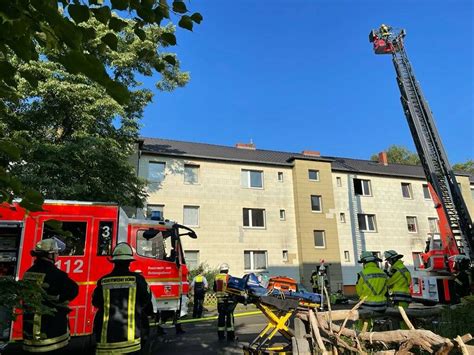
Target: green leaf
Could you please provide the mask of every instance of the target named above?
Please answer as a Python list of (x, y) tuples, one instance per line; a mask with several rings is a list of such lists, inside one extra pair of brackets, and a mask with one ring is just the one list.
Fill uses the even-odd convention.
[(137, 15), (141, 18), (146, 22), (149, 23), (153, 23), (155, 20), (155, 15), (152, 9), (151, 8), (141, 7), (137, 10)]
[(128, 8), (129, 4), (129, 0), (111, 0), (112, 8), (114, 9), (121, 10), (125, 10)]
[(170, 17), (169, 8), (168, 4), (166, 0), (160, 0), (160, 4), (158, 8), (161, 13), (163, 17), (169, 19)]
[(170, 33), (164, 33), (161, 35), (161, 39), (167, 43), (167, 44), (172, 45), (176, 45), (176, 38), (174, 34)]
[(164, 60), (170, 64), (174, 66), (176, 65), (176, 58), (174, 56), (170, 55), (167, 55), (163, 57), (163, 61)]
[(69, 13), (73, 20), (77, 23), (85, 22), (90, 18), (90, 14), (88, 6), (72, 4), (67, 7)]
[(186, 16), (188, 15), (183, 15), (180, 20), (178, 24), (181, 27), (190, 31), (192, 31), (193, 26), (193, 22), (191, 18), (192, 17)]
[(113, 50), (117, 50), (118, 40), (116, 36), (112, 33), (109, 32), (101, 38), (101, 41), (107, 44), (107, 46)]
[(37, 191), (32, 189), (28, 189), (25, 193), (21, 202), (20, 201), (20, 206), (27, 209), (28, 210), (33, 212), (36, 211), (40, 211), (42, 210), (42, 206), (44, 202), (44, 199), (40, 192)]
[(5, 61), (1, 60), (3, 61), (0, 61), (0, 78), (3, 78), (8, 77), (13, 78), (15, 71), (15, 69), (9, 62)]
[(2, 151), (9, 157), (9, 161), (10, 159), (15, 160), (19, 160), (20, 158), (21, 152), (17, 145), (8, 140), (0, 140), (0, 151)]
[(104, 7), (92, 9), (92, 11), (94, 15), (97, 20), (106, 25), (111, 17), (111, 11), (109, 7), (108, 6), (104, 6)]
[(96, 32), (93, 28), (89, 27), (80, 27), (80, 31), (82, 32), (83, 38), (86, 41), (91, 40), (96, 38)]
[(138, 27), (137, 26), (134, 30), (134, 32), (142, 41), (146, 40), (146, 35), (145, 31)]
[(191, 15), (191, 18), (195, 23), (200, 24), (202, 22), (203, 18), (201, 14), (196, 12)]
[(89, 5), (101, 5), (103, 4), (103, 0), (89, 0)]
[(176, 1), (173, 1), (173, 11), (177, 12), (178, 13), (186, 13), (187, 11), (186, 5), (185, 5), (183, 1), (178, 0), (174, 0)]
[(121, 30), (127, 26), (127, 22), (120, 19), (116, 17), (112, 16), (110, 19), (108, 27), (116, 32), (120, 32)]

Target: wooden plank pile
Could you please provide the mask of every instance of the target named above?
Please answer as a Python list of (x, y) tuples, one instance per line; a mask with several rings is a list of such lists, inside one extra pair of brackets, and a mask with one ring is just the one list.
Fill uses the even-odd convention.
[[(415, 328), (409, 319), (432, 317), (441, 313), (442, 307), (433, 307), (418, 309), (388, 308), (386, 312), (382, 314), (364, 309), (359, 309), (363, 302), (362, 300), (350, 310), (340, 310), (332, 311), (329, 303), (327, 312), (319, 312), (315, 309), (304, 310), (297, 312), (295, 322), (295, 339), (293, 339), (293, 354), (368, 354), (392, 354), (403, 355), (417, 353), (426, 353), (442, 355), (451, 353), (474, 354), (474, 346), (465, 344), (473, 339), (470, 333), (451, 339), (443, 337), (429, 330)], [(386, 318), (389, 317), (402, 318), (409, 329), (405, 330), (367, 331), (368, 322), (363, 321), (367, 319)], [(349, 321), (358, 321), (359, 319), (364, 325), (360, 332), (347, 327)]]

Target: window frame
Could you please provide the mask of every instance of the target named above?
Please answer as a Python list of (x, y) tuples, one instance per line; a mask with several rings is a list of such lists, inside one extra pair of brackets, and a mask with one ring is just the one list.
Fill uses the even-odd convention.
[[(402, 197), (405, 199), (413, 199), (413, 194), (412, 185), (411, 183), (401, 182)], [(404, 193), (404, 186), (407, 186), (408, 188), (408, 193), (409, 197), (406, 197)]]
[[(308, 180), (311, 181), (318, 181), (319, 183), (320, 179), (320, 170), (314, 169), (308, 169)], [(311, 177), (311, 173), (314, 172), (316, 173), (316, 179), (312, 179)]]
[[(264, 188), (264, 171), (262, 170), (245, 169), (241, 169), (241, 186), (242, 188), (251, 189), (263, 190)], [(253, 172), (260, 173), (261, 183), (261, 187), (255, 187), (251, 186), (251, 173)], [(246, 173), (247, 181), (246, 180), (247, 185), (246, 186), (242, 185), (242, 174), (245, 173)]]
[[(354, 178), (353, 180), (354, 194), (357, 196), (373, 197), (371, 182), (371, 180), (369, 179)], [(361, 187), (361, 194), (358, 194), (356, 191), (355, 181), (360, 181)], [(367, 187), (369, 191), (367, 192), (365, 188), (364, 182), (367, 182)]]
[[(266, 250), (244, 250), (244, 272), (254, 272), (256, 271), (260, 272), (264, 272), (268, 271), (268, 251)], [(255, 263), (254, 254), (257, 253), (264, 253), (265, 257), (265, 268), (261, 269), (259, 269), (255, 268)], [(250, 268), (247, 269), (245, 266), (245, 254), (249, 252), (250, 260)]]
[[(160, 161), (148, 161), (148, 170), (147, 181), (150, 183), (161, 183), (165, 180), (166, 172), (166, 162)], [(158, 165), (163, 165), (162, 179), (151, 179), (150, 176), (150, 168), (153, 164)]]
[[(243, 228), (250, 229), (266, 229), (266, 209), (262, 208), (248, 208), (244, 207), (242, 210), (243, 214), (242, 213), (243, 221)], [(252, 211), (255, 210), (262, 211), (263, 219), (263, 226), (253, 226)], [(248, 212), (248, 217), (249, 225), (247, 226), (246, 227), (245, 222), (244, 215), (246, 209)]]
[(286, 249), (284, 250), (282, 250), (282, 260), (283, 262), (287, 262), (289, 261), (289, 257), (288, 250)]
[[(183, 205), (183, 225), (190, 227), (199, 227), (200, 225), (200, 206), (198, 205)], [(190, 224), (185, 223), (185, 209), (187, 208), (193, 208), (197, 209), (197, 223), (196, 225)]]
[[(413, 234), (418, 234), (419, 229), (418, 226), (417, 217), (415, 216), (406, 216), (406, 221), (408, 233)], [(413, 218), (414, 220), (415, 231), (410, 231), (410, 229), (409, 218)]]
[(197, 265), (196, 263), (196, 268), (198, 268), (200, 264), (200, 251), (198, 250), (184, 250), (184, 256), (185, 264), (187, 265), (188, 269), (189, 270), (193, 270), (189, 267), (187, 253), (196, 253), (197, 257), (196, 259)]
[[(432, 234), (438, 234), (440, 233), (439, 224), (439, 219), (436, 217), (428, 217), (428, 221), (429, 233)], [(436, 223), (435, 222), (436, 227), (436, 231), (432, 231), (431, 228), (432, 223), (430, 222), (434, 220)]]
[(339, 219), (340, 223), (346, 223), (346, 219), (345, 214), (344, 212), (340, 212), (339, 215)]
[[(376, 214), (360, 213), (357, 214), (358, 218), (358, 227), (360, 232), (371, 233), (377, 233), (378, 231), (376, 219)], [(364, 222), (366, 226), (366, 228), (370, 226), (368, 218), (370, 217), (373, 217), (373, 222), (374, 230), (366, 229), (361, 229), (359, 216), (364, 216)]]
[(338, 187), (342, 187), (342, 178), (339, 176), (337, 176), (336, 179), (336, 186)]
[(345, 262), (349, 262), (351, 261), (350, 256), (350, 251), (348, 250), (344, 250), (343, 252), (344, 256), (344, 260)]
[[(196, 164), (192, 164), (188, 163), (190, 164), (184, 164), (183, 176), (183, 180), (184, 184), (189, 185), (199, 185), (200, 183), (200, 165)], [(193, 168), (197, 169), (197, 175), (196, 173), (197, 181), (195, 182), (186, 181), (186, 168)]]
[(279, 212), (280, 221), (285, 221), (286, 219), (286, 210), (284, 209), (280, 209)]
[[(314, 248), (319, 249), (325, 249), (327, 248), (326, 237), (325, 230), (313, 230), (313, 242)], [(317, 232), (321, 232), (322, 234), (323, 246), (317, 246), (316, 243), (316, 234)]]
[(280, 171), (278, 172), (277, 173), (277, 179), (279, 182), (283, 182), (284, 180), (284, 173)]
[[(429, 189), (428, 184), (422, 184), (422, 186), (423, 196), (425, 200), (432, 200), (431, 194)], [(429, 192), (428, 193), (428, 198), (426, 195), (425, 191)]]
[[(93, 224), (90, 219), (67, 219), (48, 217), (43, 218), (45, 219), (40, 219), (38, 223), (41, 223), (40, 240), (44, 240), (53, 238), (57, 238), (62, 243), (64, 243), (65, 249), (62, 251), (58, 252), (58, 258), (83, 258), (88, 257), (88, 247), (89, 239), (91, 239), (89, 227)], [(83, 253), (67, 254), (65, 253), (72, 250), (70, 240), (68, 244), (67, 238), (72, 238), (61, 235), (61, 231), (73, 233), (65, 225), (65, 223), (72, 225), (74, 223), (81, 228), (81, 238), (83, 233), (83, 238), (78, 240), (82, 241), (79, 245)], [(50, 221), (57, 221), (61, 223), (61, 226), (58, 231), (46, 225)], [(78, 245), (73, 242), (74, 247)], [(112, 234), (112, 240), (115, 238)], [(57, 231), (60, 234), (56, 234)], [(45, 233), (47, 236), (45, 239)]]
[[(310, 195), (311, 209), (312, 212), (317, 213), (321, 213), (323, 212), (323, 208), (322, 203), (323, 205), (322, 196), (323, 195)], [(319, 202), (319, 205), (320, 209), (318, 210), (313, 209), (313, 197), (314, 197), (318, 198)]]

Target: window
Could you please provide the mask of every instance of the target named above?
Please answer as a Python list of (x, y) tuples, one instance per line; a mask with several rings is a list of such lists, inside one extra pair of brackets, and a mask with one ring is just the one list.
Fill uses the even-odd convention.
[(282, 253), (282, 260), (285, 262), (289, 261), (288, 260), (288, 250), (283, 250)]
[(342, 181), (341, 177), (336, 177), (337, 187), (342, 187)]
[(267, 269), (267, 251), (244, 251), (244, 269), (247, 270), (257, 271), (257, 270), (261, 271)]
[(148, 173), (148, 180), (151, 182), (156, 182), (160, 183), (164, 180), (166, 164), (161, 162), (149, 162)]
[(87, 222), (74, 222), (66, 221), (50, 220), (44, 222), (43, 227), (42, 239), (47, 239), (54, 238), (60, 242), (59, 244), (64, 244), (64, 249), (59, 254), (59, 256), (80, 256), (84, 255), (85, 245), (86, 240)]
[(439, 226), (438, 219), (436, 218), (428, 218), (429, 228), (429, 233), (435, 234), (439, 234)]
[(350, 262), (350, 254), (348, 250), (345, 250), (344, 253), (344, 259), (346, 262)]
[(199, 251), (193, 250), (186, 250), (185, 252), (184, 250), (185, 258), (185, 262), (188, 268), (188, 270), (192, 270), (197, 269), (200, 263), (199, 258)]
[(249, 170), (242, 170), (241, 173), (241, 185), (246, 188), (263, 188), (263, 172), (261, 171)]
[(279, 182), (283, 182), (283, 172), (278, 172), (278, 180)]
[(311, 195), (311, 210), (314, 212), (322, 212), (322, 200), (321, 196), (317, 195)]
[(164, 218), (164, 205), (155, 205), (149, 204), (148, 206), (147, 204), (146, 214), (147, 218), (153, 218), (158, 220)]
[(318, 230), (314, 230), (313, 232), (314, 236), (314, 246), (317, 248), (325, 248), (325, 231)]
[(187, 226), (199, 226), (199, 206), (184, 206), (183, 209), (183, 224)]
[(98, 234), (98, 242), (97, 255), (102, 256), (111, 255), (112, 251), (112, 240), (114, 233), (113, 227), (114, 225), (113, 221), (100, 221), (99, 225)]
[(376, 230), (376, 222), (375, 215), (371, 214), (358, 214), (358, 221), (359, 229), (360, 231), (371, 232), (375, 232)]
[(340, 221), (341, 223), (345, 223), (346, 221), (345, 217), (345, 213), (340, 213)]
[(417, 233), (417, 221), (416, 217), (412, 216), (408, 216), (406, 217), (407, 223), (408, 232), (413, 233)]
[(199, 166), (197, 165), (191, 165), (185, 164), (184, 169), (184, 183), (187, 184), (198, 184), (199, 182)]
[(430, 199), (431, 201), (431, 197), (429, 189), (427, 184), (423, 184), (422, 186), (423, 190), (423, 194), (425, 199)]
[(280, 220), (285, 220), (286, 218), (286, 213), (284, 209), (280, 209)]
[(257, 209), (243, 208), (243, 223), (244, 227), (264, 228), (265, 226), (265, 210), (263, 209)]
[(138, 230), (136, 238), (136, 251), (138, 255), (155, 259), (165, 260), (166, 256), (166, 245), (163, 236), (161, 232), (157, 233), (153, 238), (148, 239), (144, 237), (145, 230)]
[(402, 193), (403, 197), (406, 199), (411, 199), (412, 197), (412, 193), (411, 184), (409, 183), (401, 183)]
[(357, 179), (353, 179), (354, 189), (356, 195), (369, 196), (371, 196), (371, 185), (370, 180)]
[(309, 181), (310, 180), (315, 181), (319, 181), (319, 170), (310, 170), (312, 169), (308, 170)]

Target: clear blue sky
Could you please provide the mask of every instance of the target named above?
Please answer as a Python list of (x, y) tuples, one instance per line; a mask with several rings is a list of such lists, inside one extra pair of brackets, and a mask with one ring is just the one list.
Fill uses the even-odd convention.
[[(474, 158), (473, 65), (473, 6), (471, 0), (400, 0), (396, 1), (340, 0), (245, 0), (231, 1), (203, 0), (192, 1), (188, 7), (203, 14), (205, 20), (191, 33), (179, 28), (177, 52), (182, 63), (182, 69), (191, 73), (191, 81), (186, 87), (170, 93), (157, 92), (153, 103), (146, 109), (141, 134), (145, 136), (226, 145), (253, 140), (257, 148), (284, 151), (320, 150), (323, 155), (366, 158), (392, 144), (404, 145), (415, 150), (399, 99), (399, 93), (390, 56), (375, 56), (368, 40), (369, 31), (383, 23), (407, 29), (406, 45), (409, 57), (433, 112), (450, 161), (454, 163)], [(151, 87), (152, 80), (145, 83)]]

